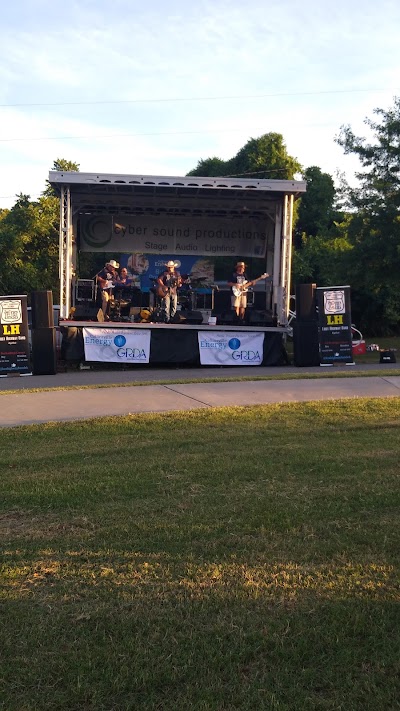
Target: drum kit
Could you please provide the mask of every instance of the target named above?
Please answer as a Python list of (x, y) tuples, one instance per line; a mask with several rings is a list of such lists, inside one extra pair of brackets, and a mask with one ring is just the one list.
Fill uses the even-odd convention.
[(139, 288), (135, 286), (120, 284), (117, 283), (114, 288), (114, 292), (113, 293), (114, 297), (110, 302), (110, 321), (122, 321), (124, 320), (129, 321), (129, 312), (134, 295), (140, 292)]

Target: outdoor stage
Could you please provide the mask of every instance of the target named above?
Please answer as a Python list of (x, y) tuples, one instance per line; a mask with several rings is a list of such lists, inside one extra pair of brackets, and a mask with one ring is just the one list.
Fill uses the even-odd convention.
[(59, 323), (63, 335), (62, 356), (66, 363), (94, 362), (119, 364), (125, 366), (173, 364), (191, 366), (207, 365), (220, 366), (274, 366), (288, 364), (283, 338), (288, 329), (276, 327), (264, 327), (185, 324), (139, 323), (78, 321), (64, 320)]
[[(288, 363), (284, 345), (284, 336), (290, 331), (288, 322), (290, 294), (292, 233), (294, 204), (306, 191), (305, 181), (230, 177), (153, 176), (51, 171), (48, 180), (60, 198), (60, 228), (59, 249), (60, 281), (60, 326), (63, 333), (62, 355), (66, 362), (121, 363), (125, 366), (163, 364), (214, 366), (279, 365)], [(144, 294), (148, 294), (169, 260), (179, 260), (178, 269), (184, 267), (196, 297), (189, 309), (198, 309), (202, 291), (211, 293), (211, 303), (202, 307), (218, 320), (216, 325), (192, 321), (172, 323), (125, 321), (119, 318), (103, 323), (85, 312), (84, 298), (79, 291), (80, 284), (89, 286), (91, 307), (100, 305), (92, 293), (93, 280), (99, 274), (99, 265), (111, 257), (131, 272), (140, 294), (140, 304), (130, 299), (130, 307), (143, 308)], [(231, 304), (230, 277), (239, 257), (250, 261), (250, 283), (263, 282), (262, 288), (255, 285), (253, 303), (248, 299), (247, 326), (235, 325)], [(94, 255), (99, 261), (90, 273), (80, 273), (85, 253)], [(223, 283), (214, 280), (217, 265), (223, 272)]]

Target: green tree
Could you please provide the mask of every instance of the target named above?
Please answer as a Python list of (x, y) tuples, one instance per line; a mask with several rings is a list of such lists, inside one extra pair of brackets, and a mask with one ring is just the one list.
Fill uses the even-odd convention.
[[(79, 171), (79, 164), (65, 159), (59, 158), (54, 161), (51, 170), (55, 171), (66, 172), (74, 172)], [(46, 187), (42, 194), (46, 196), (55, 196), (56, 194), (54, 190), (50, 184), (48, 180), (46, 180)]]
[(354, 187), (347, 186), (347, 198), (351, 213), (347, 222), (341, 227), (343, 235), (352, 245), (352, 251), (347, 267), (348, 282), (353, 286), (353, 302), (360, 316), (360, 322), (365, 331), (373, 334), (398, 332), (400, 325), (400, 98), (395, 98), (393, 108), (386, 110), (377, 108), (374, 112), (378, 120), (365, 119), (374, 139), (368, 142), (364, 137), (356, 137), (349, 126), (344, 126), (336, 140), (344, 149), (345, 153), (353, 153), (359, 158), (362, 168), (356, 175), (359, 183)]
[(323, 173), (320, 168), (315, 165), (306, 169), (303, 174), (303, 178), (307, 183), (307, 191), (301, 199), (298, 211), (298, 218), (296, 226), (296, 230), (298, 234), (305, 234), (309, 237), (324, 234), (332, 226), (333, 222), (337, 217), (334, 205), (336, 193), (334, 182), (332, 176), (327, 173)]
[(234, 157), (226, 161), (216, 157), (200, 160), (196, 168), (189, 172), (189, 176), (217, 176), (268, 179), (293, 179), (295, 174), (301, 171), (301, 166), (297, 159), (289, 155), (282, 135), (277, 133), (267, 133), (258, 138), (249, 140), (238, 152)]
[[(59, 200), (48, 183), (42, 195), (37, 201), (31, 201), (29, 195), (19, 194), (14, 205), (10, 210), (2, 210), (0, 214), (0, 289), (3, 294), (27, 293), (36, 289), (44, 289), (53, 290), (55, 300), (58, 299), (58, 260)], [(53, 165), (53, 169), (62, 170), (77, 170), (79, 166), (63, 159), (57, 159)]]

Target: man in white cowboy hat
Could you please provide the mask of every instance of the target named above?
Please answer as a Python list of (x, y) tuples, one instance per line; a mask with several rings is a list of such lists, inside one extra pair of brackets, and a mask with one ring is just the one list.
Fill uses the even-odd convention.
[(239, 320), (243, 323), (245, 316), (245, 312), (247, 305), (247, 293), (237, 293), (249, 280), (245, 271), (246, 265), (244, 261), (238, 261), (235, 266), (235, 270), (228, 284), (231, 287), (232, 291), (231, 303)]
[(118, 278), (118, 273), (119, 263), (112, 259), (107, 261), (104, 267), (96, 276), (96, 280), (101, 292), (101, 306), (105, 319), (108, 320), (108, 308), (109, 302), (113, 295), (112, 291)]
[(157, 279), (157, 293), (162, 299), (162, 306), (164, 313), (165, 322), (168, 323), (172, 320), (176, 313), (177, 307), (177, 289), (181, 286), (182, 282), (180, 274), (176, 269), (177, 264), (174, 260), (170, 260), (165, 263), (166, 270), (161, 273)]

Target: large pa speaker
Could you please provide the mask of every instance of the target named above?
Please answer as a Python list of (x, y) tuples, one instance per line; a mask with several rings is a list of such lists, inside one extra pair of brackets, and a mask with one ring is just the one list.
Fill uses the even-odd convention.
[(51, 291), (46, 291), (33, 291), (31, 294), (32, 320), (32, 329), (47, 328), (54, 328), (53, 303), (53, 296)]
[(49, 375), (56, 374), (57, 370), (56, 361), (56, 336), (54, 327), (52, 328), (44, 328), (32, 329), (32, 363), (33, 373), (36, 375)]
[(295, 293), (296, 299), (296, 321), (312, 321), (317, 319), (316, 306), (316, 284), (312, 283), (308, 283), (304, 284), (300, 284), (296, 285)]
[(188, 324), (199, 325), (203, 323), (203, 314), (199, 311), (186, 311), (185, 314), (186, 323)]
[(91, 321), (104, 322), (104, 315), (102, 310), (97, 306), (90, 304), (82, 303), (77, 305), (74, 313), (73, 320), (76, 321)]
[(318, 321), (307, 321), (301, 322), (296, 321), (294, 324), (293, 333), (294, 361), (294, 365), (298, 367), (307, 367), (320, 365), (318, 330)]

